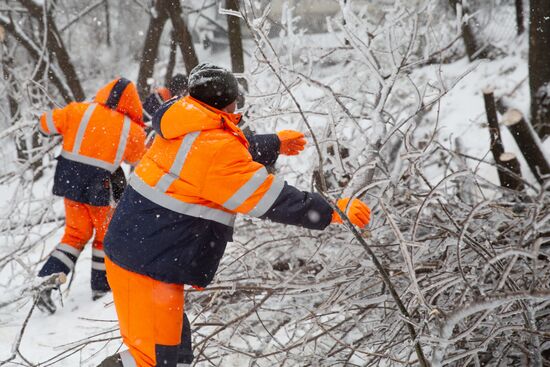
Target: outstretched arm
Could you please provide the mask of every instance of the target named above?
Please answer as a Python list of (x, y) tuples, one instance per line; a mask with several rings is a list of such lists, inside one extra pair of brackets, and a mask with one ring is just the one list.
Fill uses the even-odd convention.
[[(323, 229), (331, 223), (339, 221), (331, 207), (319, 194), (301, 191), (287, 183), (282, 179), (268, 173), (264, 166), (252, 160), (251, 156), (238, 141), (227, 143), (216, 155), (204, 182), (200, 195), (209, 200), (217, 203), (230, 210), (248, 215), (281, 223), (294, 225), (312, 229)], [(363, 212), (368, 209), (364, 204), (356, 200), (350, 208), (350, 219), (352, 215), (352, 206), (356, 210)], [(353, 217), (362, 218), (355, 223), (363, 227), (368, 221), (368, 214), (359, 216), (354, 213)]]
[(68, 106), (62, 109), (55, 109), (47, 112), (42, 115), (39, 122), (39, 131), (45, 136), (50, 136), (63, 134), (66, 127), (67, 122)]

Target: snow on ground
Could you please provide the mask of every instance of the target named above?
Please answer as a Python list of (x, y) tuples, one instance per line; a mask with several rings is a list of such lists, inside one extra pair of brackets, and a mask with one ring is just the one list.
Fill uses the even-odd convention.
[[(434, 65), (423, 68), (415, 72), (415, 77), (421, 80), (438, 80), (440, 74), (448, 87), (456, 82), (455, 86), (441, 99), (440, 110), (433, 108), (427, 116), (429, 122), (420, 131), (431, 132), (438, 113), (440, 115), (437, 133), (439, 140), (448, 148), (455, 150), (457, 146), (457, 138), (461, 146), (461, 152), (487, 162), (494, 162), (490, 149), (490, 140), (485, 111), (482, 89), (490, 87), (494, 89), (494, 93), (496, 100), (502, 96), (506, 104), (511, 108), (519, 109), (524, 115), (528, 116), (529, 107), (528, 70), (525, 60), (527, 51), (524, 40), (516, 40), (510, 49), (514, 51), (509, 55), (492, 61), (486, 60), (471, 63), (465, 58), (451, 64), (441, 66)], [(534, 183), (534, 177), (508, 129), (501, 125), (501, 133), (505, 151), (514, 153), (519, 160), (524, 177)], [(466, 160), (470, 168), (475, 168), (481, 176), (497, 184), (499, 183), (496, 168), (490, 164), (486, 164), (473, 160)], [(548, 138), (544, 146), (548, 149)], [(499, 121), (503, 118), (499, 113)], [(464, 76), (466, 70), (470, 71)]]
[[(22, 355), (34, 363), (44, 362), (66, 350), (70, 344), (105, 331), (114, 327), (116, 317), (110, 294), (95, 302), (91, 301), (90, 278), (91, 249), (89, 245), (79, 259), (71, 286), (63, 292), (63, 307), (59, 308), (55, 315), (50, 316), (35, 308), (29, 321), (22, 340), (20, 351)], [(12, 307), (2, 308), (0, 315), (0, 360), (4, 360), (11, 355), (12, 345), (21, 327), (22, 322), (31, 309), (32, 303), (29, 298), (21, 302), (16, 302)], [(97, 362), (120, 346), (120, 341), (113, 341), (104, 350), (104, 344), (91, 345), (84, 353), (77, 352), (56, 366), (95, 366)], [(62, 235), (62, 227), (51, 234), (45, 244), (46, 254), (54, 248)], [(5, 294), (0, 297), (0, 303), (12, 298), (12, 294)], [(30, 257), (42, 256), (38, 253), (41, 246), (37, 246), (37, 250)], [(112, 337), (118, 333), (108, 333), (100, 337)], [(3, 273), (7, 274), (12, 269), (5, 269)], [(87, 359), (97, 353), (94, 359)], [(60, 296), (56, 295), (57, 300), (60, 301)], [(21, 289), (19, 284), (17, 289)]]

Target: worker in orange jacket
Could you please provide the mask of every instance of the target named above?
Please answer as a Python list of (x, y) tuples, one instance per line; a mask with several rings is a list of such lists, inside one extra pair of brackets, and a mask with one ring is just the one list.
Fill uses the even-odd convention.
[[(64, 235), (39, 272), (38, 276), (42, 277), (61, 272), (67, 274), (73, 269), (78, 258), (86, 243), (94, 236), (92, 245), (91, 284), (93, 299), (98, 298), (110, 289), (106, 278), (104, 261), (103, 240), (113, 208), (111, 175), (118, 169), (123, 161), (135, 166), (145, 152), (145, 136), (142, 119), (142, 106), (135, 85), (125, 78), (119, 78), (112, 81), (98, 91), (93, 102), (72, 103), (61, 109), (55, 109), (42, 115), (39, 126), (40, 133), (47, 136), (61, 135), (63, 139), (63, 148), (58, 160), (54, 177), (53, 194), (64, 197), (66, 219)], [(37, 305), (52, 314), (57, 308), (51, 298), (51, 291), (42, 292)]]
[[(232, 240), (233, 227), (237, 213), (313, 229), (323, 229), (332, 222), (341, 222), (341, 218), (319, 194), (300, 191), (280, 178), (268, 173), (264, 165), (254, 161), (248, 150), (249, 143), (238, 126), (240, 115), (234, 113), (237, 94), (237, 81), (231, 72), (210, 64), (200, 64), (191, 71), (189, 81), (189, 95), (164, 106), (154, 116), (153, 123), (157, 136), (130, 178), (129, 185), (116, 209), (105, 239), (105, 263), (124, 342), (130, 349), (105, 359), (99, 367), (136, 366), (140, 367), (161, 366), (172, 367), (189, 365), (193, 359), (190, 343), (190, 330), (184, 316), (184, 284), (205, 287), (212, 281), (228, 241)], [(359, 200), (343, 199), (337, 203), (343, 210), (349, 205), (348, 214), (354, 224), (363, 227), (370, 221), (370, 209)], [(288, 149), (289, 140), (281, 140), (280, 148)]]

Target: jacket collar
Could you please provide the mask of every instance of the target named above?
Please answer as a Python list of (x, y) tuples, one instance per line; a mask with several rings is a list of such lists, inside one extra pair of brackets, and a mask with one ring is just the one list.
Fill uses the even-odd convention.
[(237, 126), (240, 122), (242, 118), (242, 114), (234, 114), (219, 110), (196, 99), (190, 96), (185, 97), (189, 101), (201, 106), (201, 107), (214, 113), (218, 115), (221, 119), (222, 127), (237, 137), (248, 149), (249, 143), (241, 129)]

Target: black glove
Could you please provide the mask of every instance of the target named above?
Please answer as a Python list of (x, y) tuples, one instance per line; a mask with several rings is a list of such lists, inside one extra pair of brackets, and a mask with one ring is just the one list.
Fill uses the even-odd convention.
[(117, 202), (118, 202), (122, 196), (123, 193), (127, 185), (127, 181), (124, 172), (120, 166), (114, 173), (112, 173), (110, 177), (111, 185), (113, 192), (113, 197), (116, 203)]

